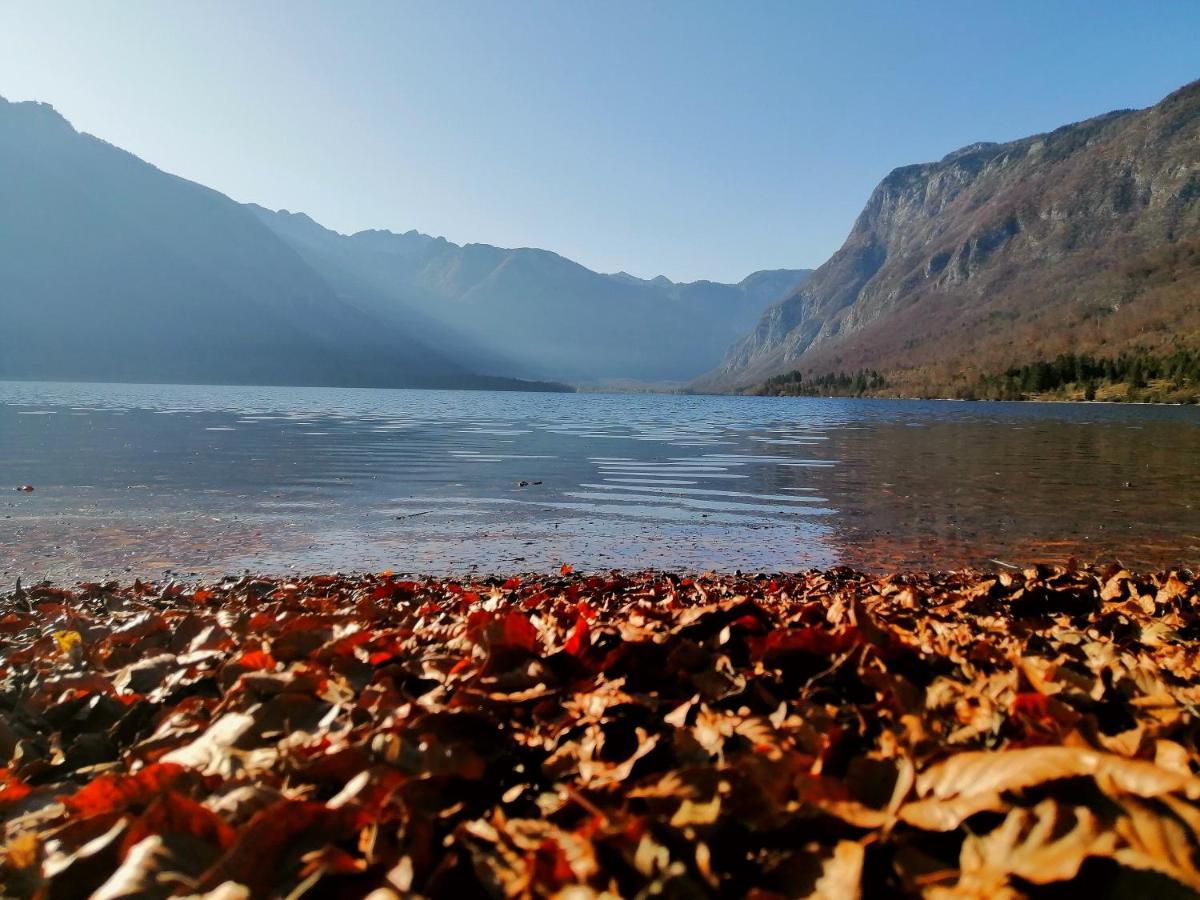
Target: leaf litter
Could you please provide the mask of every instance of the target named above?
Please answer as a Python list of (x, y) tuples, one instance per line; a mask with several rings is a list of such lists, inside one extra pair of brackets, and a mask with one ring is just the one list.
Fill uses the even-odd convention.
[(0, 599), (0, 809), (4, 817), (0, 895), (31, 898), (456, 897), (1058, 897), (1064, 887), (1101, 896), (1194, 896), (1200, 893), (1200, 742), (1200, 580), (1187, 569), (1147, 575), (1075, 566), (874, 577), (846, 569), (776, 576), (577, 573), (565, 564), (558, 573), (454, 582), (393, 575), (231, 578), (202, 586), (141, 583), (19, 587)]

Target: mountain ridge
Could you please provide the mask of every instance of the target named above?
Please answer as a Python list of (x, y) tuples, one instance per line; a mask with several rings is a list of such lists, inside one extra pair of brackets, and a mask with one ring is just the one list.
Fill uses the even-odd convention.
[(842, 247), (796, 291), (767, 310), (750, 333), (730, 348), (721, 366), (696, 382), (697, 389), (742, 390), (791, 370), (823, 373), (864, 368), (884, 371), (897, 390), (917, 393), (962, 388), (984, 372), (1069, 350), (1113, 352), (1139, 344), (1195, 343), (1200, 327), (1195, 294), (1186, 290), (1187, 270), (1171, 271), (1168, 283), (1128, 295), (1124, 272), (1148, 254), (1200, 235), (1200, 82), (1193, 82), (1145, 110), (1119, 110), (1006, 143), (979, 142), (954, 150), (939, 161), (895, 168), (875, 188)]
[[(519, 376), (597, 383), (618, 379), (649, 382), (685, 381), (717, 363), (727, 346), (748, 328), (768, 304), (807, 277), (808, 270), (761, 270), (732, 285), (704, 280), (676, 284), (663, 276), (641, 280), (627, 273), (601, 274), (553, 251), (529, 247), (506, 248), (484, 243), (459, 244), (413, 230), (402, 233), (376, 229), (346, 235), (320, 225), (308, 216), (251, 204), (250, 208), (317, 269), (378, 312), (380, 303), (413, 311)], [(373, 300), (363, 295), (363, 279), (369, 282)]]
[(348, 236), (326, 229), (305, 213), (275, 212), (238, 202), (206, 186), (169, 173), (102, 139), (79, 131), (48, 103), (0, 100), (0, 295), (7, 335), (0, 339), (0, 378), (372, 386), (546, 388), (546, 380), (691, 377), (714, 365), (730, 341), (803, 270), (752, 289), (746, 285), (631, 283), (594, 272), (550, 250), (454, 243), (420, 233), (367, 229)]
[(408, 387), (437, 387), (545, 389), (544, 385), (475, 373), (409, 334), (387, 328), (358, 308), (342, 303), (327, 284), (286, 244), (225, 194), (167, 172), (100, 138), (78, 131), (48, 103), (0, 101), (0, 295), (6, 329), (0, 344), (0, 377), (20, 379)]

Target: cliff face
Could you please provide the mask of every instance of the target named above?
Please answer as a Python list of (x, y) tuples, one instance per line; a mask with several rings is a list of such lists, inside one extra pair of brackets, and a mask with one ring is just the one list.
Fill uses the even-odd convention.
[(1200, 85), (1197, 81), (1146, 110), (1117, 112), (1007, 144), (971, 144), (938, 162), (897, 168), (876, 188), (842, 248), (792, 294), (766, 311), (755, 329), (731, 348), (721, 366), (698, 383), (700, 387), (730, 389), (754, 384), (773, 374), (796, 369), (824, 372), (872, 367), (889, 373), (894, 381), (950, 383), (1041, 355), (1071, 350), (1113, 352), (1128, 346), (1196, 345), (1200, 332), (1200, 263), (1194, 250), (1200, 240)]

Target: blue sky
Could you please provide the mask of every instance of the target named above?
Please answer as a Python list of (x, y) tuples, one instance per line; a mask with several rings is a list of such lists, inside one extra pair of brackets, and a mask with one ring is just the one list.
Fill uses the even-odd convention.
[(239, 200), (303, 211), (338, 231), (414, 228), (458, 241), (546, 247), (600, 270), (735, 281), (754, 269), (819, 265), (839, 246), (874, 184), (895, 166), (938, 158), (967, 142), (1017, 138), (1116, 108), (1148, 105), (1200, 74), (1200, 1), (1137, 2), (756, 2), (398, 2), (37, 2), (0, 0), (0, 96), (50, 101), (76, 125), (179, 175), (205, 183)]

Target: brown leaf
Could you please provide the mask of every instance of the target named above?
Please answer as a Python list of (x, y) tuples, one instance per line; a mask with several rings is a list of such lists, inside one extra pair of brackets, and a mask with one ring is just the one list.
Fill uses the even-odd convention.
[(959, 753), (921, 773), (916, 782), (918, 796), (942, 799), (975, 796), (1022, 789), (1054, 780), (1082, 776), (1092, 776), (1102, 787), (1116, 792), (1151, 797), (1167, 793), (1182, 793), (1193, 798), (1200, 798), (1200, 779), (1139, 760), (1129, 760), (1115, 755), (1066, 747), (1040, 747), (1005, 751)]

